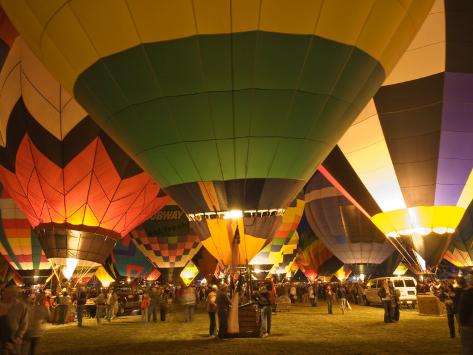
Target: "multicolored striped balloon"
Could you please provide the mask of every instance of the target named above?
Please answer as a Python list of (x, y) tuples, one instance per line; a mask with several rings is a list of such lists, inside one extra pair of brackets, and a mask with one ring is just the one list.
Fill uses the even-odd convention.
[(32, 228), (25, 216), (16, 205), (15, 201), (9, 197), (7, 193), (0, 186), (0, 212), (1, 216), (0, 239), (0, 253), (15, 270), (46, 270), (52, 267), (41, 248), (39, 240), (36, 233)]

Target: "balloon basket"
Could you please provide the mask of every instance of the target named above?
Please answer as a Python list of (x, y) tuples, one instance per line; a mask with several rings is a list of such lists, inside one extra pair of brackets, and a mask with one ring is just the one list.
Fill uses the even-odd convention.
[(249, 338), (260, 337), (261, 319), (260, 315), (260, 311), (256, 303), (248, 303), (239, 306), (239, 312), (238, 316), (239, 326), (239, 333), (232, 334), (228, 334), (227, 337), (232, 338)]

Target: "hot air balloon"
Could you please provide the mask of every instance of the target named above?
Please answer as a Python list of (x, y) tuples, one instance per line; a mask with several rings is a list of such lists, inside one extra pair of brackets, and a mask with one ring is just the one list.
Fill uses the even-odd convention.
[(309, 278), (313, 279), (319, 276), (327, 276), (331, 275), (339, 269), (343, 264), (317, 237), (312, 230), (304, 214), (297, 229), (299, 234), (299, 243), (298, 247), (299, 251), (297, 262), (299, 265)]
[(108, 288), (115, 280), (105, 269), (103, 266), (100, 266), (97, 270), (94, 275), (97, 279), (102, 285), (103, 287)]
[(12, 281), (16, 284), (18, 285), (23, 283), (23, 281), (21, 277), (16, 270), (13, 269), (8, 261), (2, 256), (0, 256), (0, 287), (5, 287), (3, 286), (12, 282)]
[(199, 271), (196, 265), (190, 260), (187, 264), (182, 270), (180, 274), (180, 277), (186, 286), (189, 286), (199, 273)]
[(473, 124), (471, 118), (473, 111), (473, 67), (471, 63), (473, 31), (473, 9), (469, 1), (439, 1), (435, 4), (418, 34), (394, 70), (339, 143), (339, 147), (381, 209), (371, 220), (401, 249), (405, 249), (406, 259), (413, 255), (423, 272), (436, 266), (450, 243), (452, 236), (473, 197)]
[(393, 253), (393, 247), (365, 214), (361, 211), (326, 179), (321, 173), (317, 172), (306, 185), (306, 206), (305, 215), (310, 226), (314, 232), (333, 254), (337, 256), (343, 263), (348, 265), (355, 275), (369, 275), (375, 272), (377, 266)]
[(278, 263), (273, 265), (269, 272), (269, 274), (276, 277), (277, 279), (282, 280), (287, 276), (289, 275), (290, 276), (295, 266), (295, 264), (298, 254), (298, 250), (296, 249), (295, 248), (291, 254), (284, 254), (281, 262)]
[(158, 270), (154, 266), (143, 254), (137, 247), (130, 235), (128, 235), (116, 243), (112, 253), (112, 259), (119, 275), (126, 278), (131, 281), (137, 278), (143, 278), (149, 281), (153, 281), (157, 279), (156, 274), (159, 278)]
[(204, 248), (200, 248), (200, 249), (192, 259), (192, 262), (196, 265), (201, 275), (205, 278), (208, 283), (212, 282), (212, 280), (218, 276), (216, 274), (218, 270), (218, 266), (219, 266), (218, 262), (208, 250)]
[(297, 228), (304, 212), (304, 200), (302, 194), (287, 207), (283, 216), (282, 221), (272, 239), (249, 263), (257, 269), (263, 271), (261, 274), (265, 274), (269, 273), (273, 266), (282, 263), (285, 255), (292, 255), (297, 248), (299, 240), (299, 237), (297, 233)]
[(131, 232), (131, 235), (137, 247), (154, 265), (160, 269), (166, 269), (183, 268), (191, 260), (201, 247), (198, 235), (190, 228), (189, 220), (185, 214), (172, 200), (153, 216)]
[(74, 267), (95, 269), (110, 254), (115, 242), (161, 207), (168, 197), (161, 197), (159, 186), (145, 173), (92, 121), (88, 115), (51, 76), (26, 45), (21, 37), (17, 37), (11, 47), (0, 74), (1, 89), (0, 94), (0, 131), (2, 137), (0, 151), (0, 179), (4, 188), (21, 210), (31, 225), (35, 227), (42, 247), (49, 261), (66, 270), (67, 277), (72, 277)]
[(352, 271), (349, 266), (345, 265), (344, 265), (334, 273), (332, 278), (335, 277), (340, 281), (343, 282), (347, 280), (350, 276), (352, 273)]
[[(299, 237), (296, 230), (286, 239), (284, 245), (270, 243), (262, 249), (262, 251), (255, 256), (250, 264), (253, 266), (253, 270), (257, 278), (262, 279), (269, 277), (273, 272), (275, 268), (280, 266), (285, 269), (291, 261), (293, 261), (297, 252), (297, 248)], [(274, 251), (276, 246), (281, 249), (278, 251)]]
[(409, 44), (429, 11), (433, 1), (411, 1), (407, 4), (392, 0), (356, 2), (329, 1), (322, 3), (311, 1), (198, 0), (156, 1), (58, 1), (50, 6), (21, 0), (1, 2), (9, 16), (33, 49), (51, 71), (91, 115), (165, 190), (197, 224), (196, 230), (218, 260), (229, 266), (226, 248), (239, 248), (239, 258), (231, 263), (247, 263), (276, 231), (279, 211), (287, 207), (359, 112), (373, 95)]
[(444, 256), (445, 259), (454, 265), (459, 268), (473, 268), (473, 201), (467, 209), (453, 236), (452, 242), (449, 246), (447, 251)]
[(18, 208), (13, 200), (8, 196), (4, 190), (0, 188), (0, 213), (1, 217), (0, 236), (0, 252), (14, 270), (16, 270), (26, 283), (30, 284), (44, 282), (51, 273), (51, 265), (41, 248), (37, 234), (31, 227), (24, 215)]

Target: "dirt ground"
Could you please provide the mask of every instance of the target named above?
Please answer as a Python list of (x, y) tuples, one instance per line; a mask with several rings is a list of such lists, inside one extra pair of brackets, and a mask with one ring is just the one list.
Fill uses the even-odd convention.
[(193, 323), (184, 323), (182, 313), (178, 310), (172, 313), (166, 322), (142, 324), (139, 316), (129, 316), (120, 318), (109, 323), (105, 322), (98, 326), (94, 319), (86, 319), (84, 328), (79, 328), (73, 323), (65, 325), (48, 325), (44, 335), (41, 340), (39, 350), (40, 354), (204, 354), (257, 354), (261, 355), (280, 354), (292, 355), (297, 354), (459, 354), (461, 350), (459, 338), (449, 339), (446, 317), (421, 316), (414, 310), (402, 310), (400, 323), (383, 324), (383, 310), (377, 307), (353, 306), (353, 310), (342, 316), (340, 309), (335, 309), (335, 314), (328, 316), (325, 306), (313, 307), (298, 305), (292, 307), (289, 312), (273, 314), (272, 336), (265, 338), (235, 339), (218, 340), (208, 336), (208, 315), (202, 310), (196, 312)]

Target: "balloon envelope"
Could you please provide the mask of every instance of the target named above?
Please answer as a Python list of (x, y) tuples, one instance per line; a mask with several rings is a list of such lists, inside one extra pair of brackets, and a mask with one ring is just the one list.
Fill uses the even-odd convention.
[(182, 268), (191, 260), (201, 247), (200, 239), (191, 227), (188, 218), (179, 206), (172, 200), (153, 216), (131, 232), (131, 234), (138, 249), (156, 266), (160, 268)]
[(250, 262), (251, 265), (272, 265), (281, 263), (283, 261), (284, 255), (292, 255), (297, 248), (299, 237), (297, 233), (297, 227), (302, 217), (304, 209), (304, 200), (302, 195), (300, 198), (295, 199), (286, 209), (282, 218), (282, 222), (271, 240)]
[(48, 258), (62, 263), (69, 258), (86, 260), (101, 264), (110, 253), (115, 240), (119, 239), (161, 207), (164, 199), (157, 184), (145, 173), (96, 125), (81, 107), (49, 73), (19, 36), (12, 42), (0, 73), (1, 92), (0, 99), (1, 108), (0, 178), (5, 189), (18, 205), (32, 226), (36, 228), (43, 248)]
[(340, 148), (382, 210), (371, 219), (389, 237), (400, 237), (426, 261), (427, 266), (436, 266), (450, 242), (451, 237), (473, 197), (473, 126), (471, 118), (473, 111), (473, 68), (471, 64), (473, 31), (470, 25), (473, 21), (473, 9), (470, 1), (437, 1), (413, 42), (383, 85), (339, 142)]
[(153, 265), (136, 246), (132, 238), (129, 235), (118, 241), (113, 250), (112, 255), (116, 270), (117, 270), (120, 276), (133, 280), (136, 278), (143, 278), (147, 279), (149, 274), (153, 273), (156, 269)]
[(49, 6), (24, 0), (2, 2), (9, 16), (33, 49), (53, 73), (111, 136), (123, 145), (187, 213), (196, 213), (231, 210), (280, 209), (288, 205), (388, 74), (417, 31), (434, 1), (417, 1), (405, 6), (394, 0), (371, 1), (361, 4), (332, 1), (321, 4), (313, 1), (167, 1), (139, 1), (126, 3), (118, 1), (58, 1)]
[(469, 267), (469, 268), (473, 267), (473, 201), (466, 211), (454, 235), (451, 243), (447, 251), (444, 256), (444, 258), (456, 266), (462, 268)]
[(305, 214), (308, 222), (314, 232), (325, 245), (345, 264), (380, 264), (393, 252), (393, 248), (385, 237), (369, 219), (318, 171), (306, 185), (306, 207)]

